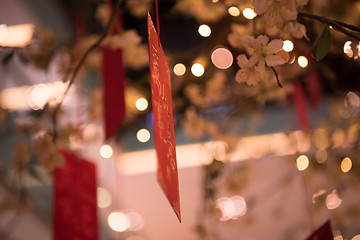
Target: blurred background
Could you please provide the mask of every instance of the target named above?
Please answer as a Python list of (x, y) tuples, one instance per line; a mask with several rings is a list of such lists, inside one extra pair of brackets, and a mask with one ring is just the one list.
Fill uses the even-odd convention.
[[(106, 37), (101, 45), (116, 49), (121, 48), (125, 72), (125, 95), (126, 117), (111, 140), (104, 141), (102, 54), (98, 47), (90, 54), (82, 65), (57, 115), (57, 145), (52, 144), (53, 113), (57, 104), (61, 101), (75, 67), (86, 51), (103, 33), (112, 11), (110, 2), (96, 0), (0, 0), (0, 240), (45, 240), (53, 238), (53, 195), (54, 169), (64, 165), (62, 158), (41, 159), (50, 149), (66, 149), (96, 164), (99, 239), (150, 240), (185, 239), (304, 239), (329, 219), (335, 239), (360, 240), (360, 161), (359, 156), (360, 132), (359, 117), (360, 101), (359, 96), (360, 46), (359, 42), (331, 28), (331, 46), (323, 61), (316, 62), (314, 54), (325, 24), (300, 16), (297, 21), (306, 27), (306, 35), (288, 34), (269, 25), (255, 13), (251, 0), (159, 0), (160, 39), (168, 62), (171, 77), (182, 223), (179, 223), (156, 180), (156, 154), (154, 149), (153, 124), (148, 56), (146, 10), (150, 11), (156, 24), (155, 4), (153, 0), (127, 0), (120, 3), (116, 34)], [(281, 38), (284, 42), (283, 48), (290, 56), (286, 64), (267, 70), (265, 75), (255, 87), (236, 81), (238, 69), (237, 56), (247, 51), (239, 42), (239, 36), (265, 34), (271, 38)], [(310, 0), (300, 11), (327, 16), (357, 26), (360, 21), (360, 1)]]

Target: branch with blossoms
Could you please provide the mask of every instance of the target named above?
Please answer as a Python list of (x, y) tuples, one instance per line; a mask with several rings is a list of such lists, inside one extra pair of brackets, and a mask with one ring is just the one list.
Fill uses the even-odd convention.
[(57, 136), (57, 116), (63, 102), (71, 87), (75, 81), (78, 73), (81, 68), (90, 54), (99, 47), (108, 34), (111, 28), (119, 10), (121, 5), (122, 0), (117, 0), (114, 5), (112, 9), (110, 17), (105, 27), (103, 32), (97, 40), (88, 48), (79, 61), (75, 67), (70, 77), (69, 83), (61, 99), (57, 105), (56, 106), (54, 110), (52, 118), (53, 132), (53, 141), (56, 142)]
[[(330, 49), (331, 43), (331, 36), (329, 26), (347, 36), (348, 36), (360, 41), (360, 27), (345, 23), (331, 18), (298, 11), (298, 9), (307, 4), (309, 0), (253, 0), (253, 6), (255, 11), (270, 27), (274, 27), (278, 29), (280, 33), (280, 37), (290, 35), (296, 38), (307, 38), (306, 33), (306, 27), (298, 22), (297, 19), (302, 18), (309, 18), (325, 24), (324, 30), (316, 42), (316, 47), (315, 57), (317, 61), (322, 60), (327, 54)], [(288, 53), (283, 50), (283, 42), (279, 39), (274, 39), (270, 40), (266, 35), (260, 35), (255, 38), (251, 36), (239, 35), (240, 30), (238, 26), (233, 26), (233, 32), (229, 37), (229, 42), (234, 46), (240, 46), (245, 49), (246, 54), (240, 54), (237, 58), (237, 62), (240, 68), (235, 77), (237, 82), (244, 82), (250, 85), (255, 85), (264, 77), (266, 66), (272, 69), (275, 75), (279, 87), (282, 87), (277, 73), (274, 67), (280, 65), (287, 63), (289, 59)]]

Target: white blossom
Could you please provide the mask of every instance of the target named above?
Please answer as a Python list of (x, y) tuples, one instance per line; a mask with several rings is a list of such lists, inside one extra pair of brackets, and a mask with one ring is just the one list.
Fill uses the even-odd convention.
[(248, 58), (244, 55), (246, 54), (242, 54), (237, 57), (237, 62), (241, 69), (238, 71), (235, 78), (237, 82), (245, 82), (249, 85), (256, 85), (260, 79), (262, 74), (261, 73), (258, 69), (258, 68), (253, 61), (246, 59)]
[(260, 72), (263, 73), (265, 70), (265, 64), (270, 67), (286, 63), (288, 59), (288, 54), (281, 51), (283, 44), (283, 42), (279, 39), (275, 39), (269, 42), (269, 38), (268, 37), (264, 35), (259, 35), (254, 41), (250, 42), (250, 46), (254, 49), (254, 54), (250, 57), (250, 61), (253, 63), (257, 64), (258, 67)]

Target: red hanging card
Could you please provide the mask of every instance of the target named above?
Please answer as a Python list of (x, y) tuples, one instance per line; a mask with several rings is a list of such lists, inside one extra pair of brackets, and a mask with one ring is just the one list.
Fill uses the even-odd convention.
[(313, 233), (312, 234), (312, 235), (305, 239), (308, 240), (332, 240), (334, 239), (330, 223), (330, 221), (328, 221), (324, 224), (318, 229)]
[(53, 239), (56, 240), (72, 239), (91, 240), (98, 240), (98, 234), (97, 209), (96, 186), (96, 168), (94, 164), (76, 156), (71, 153), (63, 151), (62, 154), (67, 162), (63, 167), (55, 169), (54, 182), (53, 218)]
[(303, 90), (302, 86), (297, 82), (295, 82), (294, 85), (294, 101), (297, 114), (298, 118), (299, 124), (302, 130), (308, 132), (310, 129), (310, 125), (307, 112), (305, 96)]
[(167, 62), (156, 31), (150, 15), (151, 14), (147, 13), (148, 25), (149, 63), (151, 81), (152, 101), (152, 105), (154, 120), (154, 135), (157, 158), (157, 178), (160, 185), (178, 218), (181, 223), (178, 175), (175, 146), (175, 139), (173, 115), (172, 107), (171, 84), (169, 71)]
[(103, 75), (104, 97), (104, 111), (105, 133), (105, 140), (107, 140), (114, 135), (117, 130), (122, 122), (125, 116), (125, 100), (124, 93), (125, 75), (125, 71), (123, 66), (122, 53), (121, 49), (117, 49), (113, 50), (112, 49), (102, 48), (103, 62)]

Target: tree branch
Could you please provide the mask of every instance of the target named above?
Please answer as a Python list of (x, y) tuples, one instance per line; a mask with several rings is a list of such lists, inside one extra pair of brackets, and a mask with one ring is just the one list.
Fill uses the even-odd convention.
[(53, 132), (53, 140), (55, 143), (58, 135), (57, 132), (57, 115), (65, 98), (69, 91), (69, 90), (75, 81), (77, 75), (80, 69), (90, 54), (92, 52), (99, 47), (102, 42), (105, 38), (110, 30), (117, 14), (119, 10), (121, 2), (121, 0), (117, 0), (112, 9), (111, 15), (109, 20), (105, 27), (104, 31), (94, 44), (91, 45), (84, 54), (78, 63), (75, 67), (73, 71), (68, 85), (60, 101), (56, 106), (54, 110), (52, 118)]
[(281, 88), (282, 88), (282, 84), (281, 84), (277, 73), (274, 67), (271, 67), (271, 68), (273, 71), (275, 75), (277, 82), (278, 86)]
[(330, 18), (323, 16), (316, 15), (308, 13), (302, 12), (298, 12), (298, 17), (303, 18), (310, 18), (329, 25), (333, 27), (335, 29), (339, 31), (348, 36), (360, 41), (360, 36), (355, 35), (355, 34), (348, 30), (346, 29), (354, 30), (352, 31), (360, 32), (360, 27), (341, 22), (341, 21), (334, 20)]

